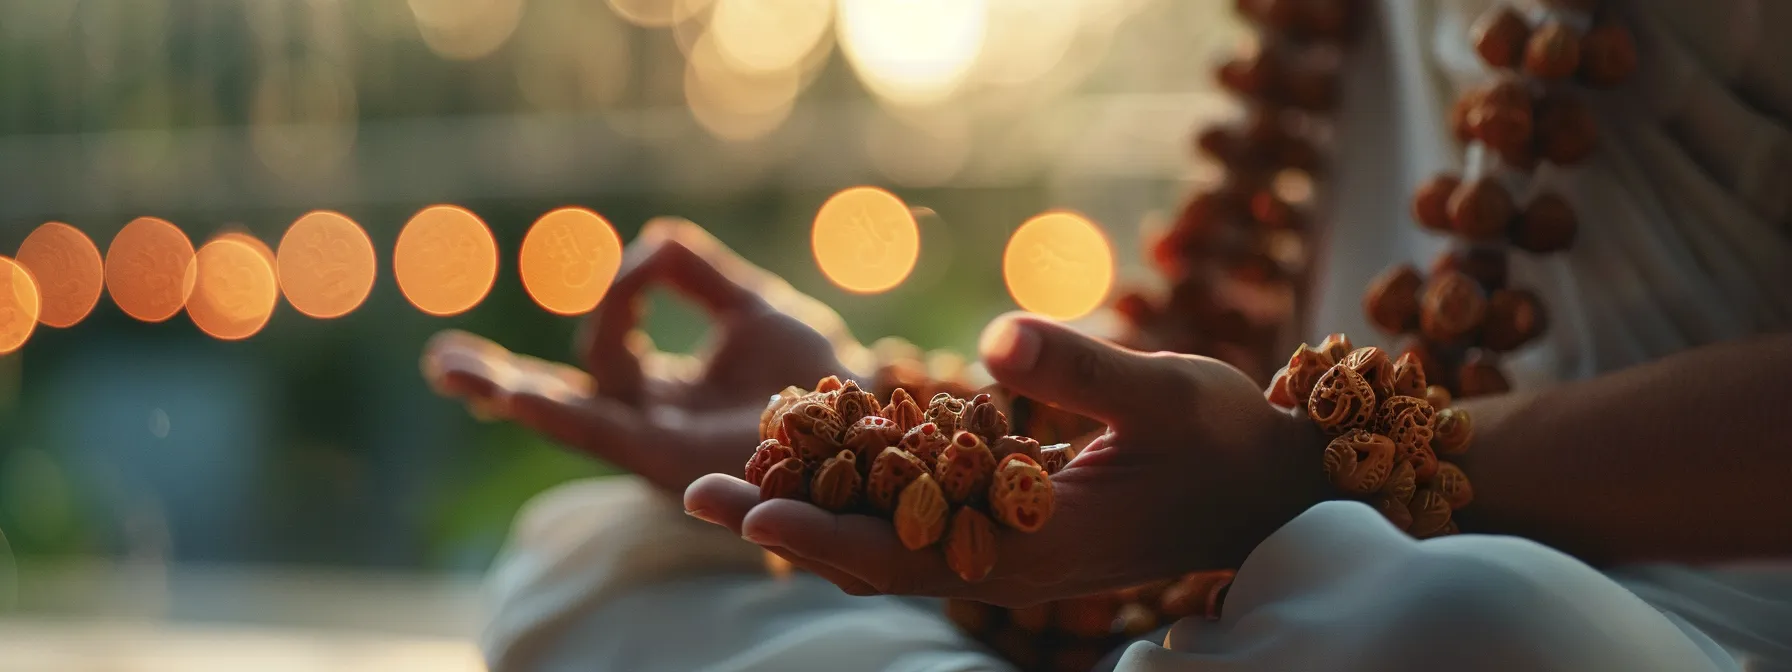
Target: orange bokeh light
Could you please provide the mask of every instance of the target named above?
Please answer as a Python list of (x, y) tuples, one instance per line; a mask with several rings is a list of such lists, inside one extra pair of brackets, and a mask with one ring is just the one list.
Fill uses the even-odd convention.
[(526, 291), (544, 309), (560, 315), (576, 315), (591, 311), (603, 297), (620, 266), (623, 245), (613, 226), (598, 214), (582, 208), (563, 208), (547, 213), (535, 222), (524, 238), (519, 255), (519, 272)]
[(1004, 253), (1003, 274), (1011, 296), (1025, 310), (1062, 320), (1074, 319), (1086, 315), (1100, 305), (1114, 282), (1114, 260), (1109, 242), (1100, 227), (1079, 214), (1054, 210), (1024, 222), (1012, 235)]
[(824, 203), (817, 213), (812, 230), (812, 248), (818, 264), (825, 275), (840, 287), (856, 293), (876, 293), (886, 291), (900, 284), (913, 270), (919, 254), (919, 233), (914, 215), (903, 201), (888, 191), (872, 187), (854, 187), (838, 192)]
[(479, 217), (466, 209), (450, 205), (436, 205), (418, 212), (404, 227), (395, 244), (393, 270), (402, 293), (417, 309), (434, 316), (452, 316), (466, 311), (477, 305), (489, 292), (495, 280), (498, 266), (498, 252), (492, 233)]
[(276, 265), (279, 284), (289, 303), (300, 312), (316, 319), (328, 319), (342, 316), (358, 308), (368, 297), (376, 277), (377, 258), (369, 236), (353, 221), (340, 213), (316, 210), (301, 217), (286, 232), (279, 245)]
[(109, 246), (104, 263), (106, 289), (124, 312), (141, 321), (155, 323), (165, 321), (180, 311), (192, 289), (195, 278), (192, 274), (194, 250), (187, 236), (171, 223), (157, 218), (145, 217), (133, 220), (117, 233)]
[(18, 250), (16, 261), (30, 271), (36, 281), (42, 304), (38, 320), (48, 326), (59, 328), (71, 327), (83, 320), (97, 304), (105, 284), (103, 260), (95, 244), (84, 233), (66, 223), (50, 222), (40, 226), (25, 239)]
[(41, 303), (37, 286), (30, 273), (23, 265), (4, 257), (0, 257), (0, 355), (8, 354), (21, 348), (30, 337), (39, 319)]
[(222, 340), (241, 340), (256, 334), (268, 323), (278, 298), (279, 291), (274, 270), (261, 251), (253, 245), (231, 237), (221, 237), (202, 246), (194, 256), (194, 289), (187, 303), (187, 313), (197, 327), (209, 335)]

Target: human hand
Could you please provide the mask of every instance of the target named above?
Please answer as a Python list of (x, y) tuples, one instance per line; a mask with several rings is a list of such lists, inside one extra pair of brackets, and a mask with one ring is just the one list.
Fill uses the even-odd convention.
[(1316, 457), (1324, 439), (1308, 424), (1265, 403), (1255, 383), (1234, 368), (1209, 358), (1133, 352), (1036, 318), (1008, 316), (987, 327), (980, 347), (987, 370), (1010, 390), (1106, 422), (1110, 428), (1054, 477), (1057, 513), (1043, 529), (1031, 535), (1005, 530), (998, 536), (995, 568), (983, 582), (966, 583), (948, 568), (939, 549), (907, 550), (888, 521), (862, 515), (835, 515), (806, 502), (784, 499), (760, 503), (758, 489), (727, 474), (701, 477), (686, 490), (685, 506), (702, 518), (730, 527), (751, 541), (800, 559), (848, 592), (908, 594), (967, 598), (1007, 606), (1020, 606), (1129, 586), (1197, 570), (1237, 567), (1260, 540), (1322, 498), (1327, 489)]
[[(586, 370), (512, 354), (486, 339), (459, 331), (442, 332), (425, 348), (425, 374), (441, 393), (465, 400), (476, 409), (524, 425), (570, 447), (611, 462), (669, 490), (680, 491), (701, 475), (714, 472), (738, 473), (758, 442), (758, 419), (770, 396), (791, 385), (810, 386), (827, 375), (847, 375), (836, 354), (836, 346), (856, 346), (836, 315), (771, 274), (748, 263), (694, 224), (679, 219), (652, 222), (629, 248), (609, 292), (593, 312), (581, 337)], [(704, 356), (691, 359), (654, 352), (637, 337), (643, 291), (662, 283), (699, 306), (713, 323), (712, 341)]]

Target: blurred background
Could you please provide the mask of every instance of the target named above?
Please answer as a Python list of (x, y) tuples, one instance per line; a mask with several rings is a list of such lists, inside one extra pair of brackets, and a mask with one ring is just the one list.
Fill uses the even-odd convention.
[[(96, 637), (135, 642), (131, 623), (207, 623), (331, 632), (333, 651), (362, 651), (369, 633), (389, 633), (414, 647), (334, 660), (388, 670), (392, 660), (462, 660), (478, 616), (474, 583), (498, 550), (517, 507), (547, 486), (610, 471), (509, 426), (477, 423), (459, 405), (434, 397), (418, 374), (419, 348), (438, 329), (466, 328), (520, 352), (566, 360), (577, 319), (543, 311), (522, 288), (514, 262), (525, 231), (542, 214), (565, 205), (589, 208), (611, 221), (626, 242), (654, 215), (688, 217), (749, 258), (839, 309), (860, 339), (901, 336), (923, 347), (969, 350), (986, 319), (1014, 307), (1001, 274), (1004, 243), (1024, 220), (1051, 209), (1074, 209), (1107, 231), (1122, 283), (1150, 281), (1138, 252), (1139, 231), (1205, 171), (1186, 152), (1189, 127), (1234, 113), (1209, 83), (1212, 60), (1239, 37), (1229, 3), (1170, 0), (0, 0), (0, 254), (9, 256), (39, 224), (60, 220), (80, 229), (103, 250), (128, 220), (149, 215), (173, 222), (197, 245), (224, 231), (246, 233), (274, 245), (297, 218), (316, 209), (338, 210), (366, 229), (381, 262), (368, 300), (339, 319), (315, 320), (280, 302), (263, 330), (242, 342), (213, 339), (183, 315), (156, 325), (136, 321), (106, 297), (75, 327), (41, 327), (0, 368), (0, 651), (34, 642), (37, 656), (61, 655)], [(864, 297), (834, 286), (816, 266), (808, 237), (818, 209), (834, 192), (861, 184), (885, 188), (917, 210), (921, 244), (916, 270), (892, 291)], [(431, 317), (410, 306), (391, 276), (391, 251), (402, 225), (432, 204), (458, 204), (490, 225), (501, 259), (495, 287), (475, 308), (451, 318)], [(687, 350), (703, 336), (697, 314), (665, 299), (655, 301), (647, 329), (662, 349)], [(0, 657), (0, 669), (57, 669), (56, 658)], [(246, 630), (243, 647), (276, 641)]]

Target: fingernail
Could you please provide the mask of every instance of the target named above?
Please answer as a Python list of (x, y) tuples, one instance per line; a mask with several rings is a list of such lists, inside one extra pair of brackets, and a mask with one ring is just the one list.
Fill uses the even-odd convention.
[(1005, 368), (1021, 370), (1031, 369), (1039, 357), (1041, 346), (1040, 337), (1035, 331), (1017, 319), (1010, 317), (1001, 317), (992, 322), (985, 330), (980, 341), (979, 349), (986, 360), (995, 362)]
[(742, 538), (751, 543), (762, 546), (773, 547), (780, 547), (783, 545), (781, 541), (767, 531), (761, 530), (743, 530)]
[(720, 525), (720, 521), (714, 518), (706, 511), (699, 509), (693, 510), (686, 510), (685, 513), (690, 516), (708, 523)]

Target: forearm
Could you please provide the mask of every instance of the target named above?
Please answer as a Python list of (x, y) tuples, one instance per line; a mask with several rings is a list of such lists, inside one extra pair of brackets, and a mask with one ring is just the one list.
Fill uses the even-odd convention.
[(1476, 500), (1461, 513), (1464, 530), (1518, 535), (1544, 542), (1597, 564), (1654, 560), (1697, 561), (1792, 556), (1792, 424), (1792, 334), (1780, 334), (1697, 349), (1602, 377), (1466, 403), (1476, 422), (1476, 440), (1461, 462), (1474, 481)]

